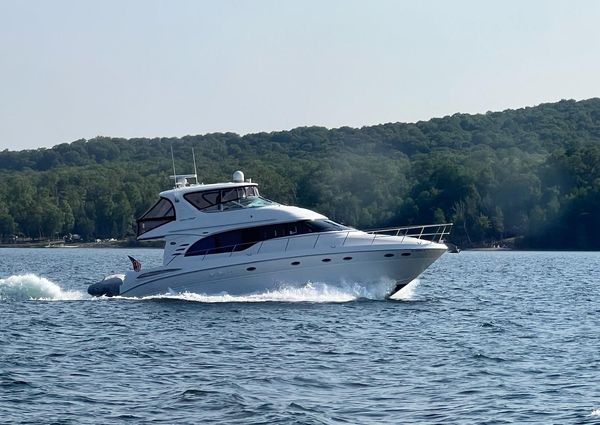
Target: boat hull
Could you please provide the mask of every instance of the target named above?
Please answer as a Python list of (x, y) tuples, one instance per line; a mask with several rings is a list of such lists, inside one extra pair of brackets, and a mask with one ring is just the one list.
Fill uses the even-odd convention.
[(323, 252), (311, 255), (278, 257), (269, 259), (246, 256), (228, 259), (227, 263), (222, 265), (218, 262), (198, 261), (199, 266), (194, 269), (154, 269), (144, 273), (127, 273), (118, 295), (136, 297), (150, 296), (159, 294), (188, 292), (209, 295), (217, 295), (226, 293), (230, 295), (244, 295), (274, 290), (284, 287), (299, 287), (311, 282), (321, 282), (334, 285), (357, 284), (367, 289), (375, 289), (385, 295), (391, 295), (417, 277), (446, 251), (446, 245), (434, 243), (431, 247), (415, 249), (390, 249), (359, 251), (331, 252)]

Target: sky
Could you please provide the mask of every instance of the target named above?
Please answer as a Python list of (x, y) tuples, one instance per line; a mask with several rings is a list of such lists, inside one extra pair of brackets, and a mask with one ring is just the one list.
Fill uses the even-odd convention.
[(0, 0), (0, 150), (36, 149), (98, 136), (125, 137), (171, 137), (229, 131), (241, 134), (286, 130), (301, 126), (358, 127), (389, 122), (412, 122), (458, 113), (478, 113), (517, 108), (568, 99), (585, 99), (600, 96), (600, 1), (505, 0), (501, 1), (464, 1), (242, 0), (201, 1), (95, 0)]

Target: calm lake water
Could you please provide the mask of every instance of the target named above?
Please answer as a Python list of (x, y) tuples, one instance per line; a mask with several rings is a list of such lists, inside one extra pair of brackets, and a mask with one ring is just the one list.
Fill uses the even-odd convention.
[(136, 423), (274, 423), (323, 424), (346, 423), (453, 423), (457, 424), (552, 423), (600, 424), (600, 253), (528, 252), (465, 252), (445, 255), (404, 292), (402, 300), (384, 300), (357, 287), (338, 288), (317, 282), (305, 288), (241, 298), (192, 295), (138, 299), (90, 299), (85, 287), (108, 274), (130, 268), (126, 254), (133, 252), (147, 267), (161, 262), (161, 250), (75, 249), (0, 249), (0, 423), (112, 424)]

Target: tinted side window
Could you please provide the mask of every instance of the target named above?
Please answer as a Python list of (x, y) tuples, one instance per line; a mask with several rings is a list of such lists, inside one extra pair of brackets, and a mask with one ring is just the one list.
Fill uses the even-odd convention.
[(242, 188), (245, 192), (245, 197), (248, 197), (259, 196), (259, 193), (257, 187), (253, 186), (247, 186), (249, 187)]
[(185, 254), (186, 256), (203, 255), (215, 254), (236, 251), (241, 251), (248, 248), (258, 241), (257, 239), (251, 239), (254, 235), (252, 231), (246, 234), (248, 229), (236, 230), (220, 233), (203, 238), (191, 245)]
[(231, 188), (233, 189), (223, 190), (221, 193), (221, 202), (223, 203), (239, 199), (241, 197), (239, 196), (238, 195), (238, 189), (236, 188)]
[(219, 210), (221, 204), (225, 204), (229, 202), (252, 197), (258, 197), (259, 195), (258, 189), (254, 186), (248, 186), (244, 187), (237, 187), (219, 190), (193, 192), (185, 194), (184, 198), (194, 206), (200, 210), (207, 212)]
[(190, 247), (187, 251), (185, 255), (187, 256), (200, 255), (205, 255), (216, 248), (215, 236), (209, 236), (199, 240), (192, 245)]
[[(308, 226), (306, 221), (301, 221), (303, 222), (291, 223), (290, 224), (290, 225), (294, 226), (290, 228), (290, 235), (297, 234), (303, 234), (312, 233), (314, 229), (312, 229)], [(292, 233), (295, 231), (297, 233)]]
[(314, 220), (312, 221), (305, 222), (310, 229), (315, 232), (325, 232), (332, 231), (349, 230), (349, 228), (329, 220)]
[(242, 242), (245, 243), (254, 243), (261, 240), (261, 235), (260, 228), (256, 227), (251, 228), (243, 229), (242, 234)]
[(156, 204), (141, 217), (141, 219), (149, 219), (170, 217), (174, 217), (175, 215), (173, 206), (171, 202), (165, 198), (161, 198)]
[(189, 193), (184, 195), (184, 198), (193, 205), (200, 210), (208, 208), (219, 204), (219, 199), (220, 191), (216, 190), (216, 191), (195, 192)]
[(259, 242), (277, 238), (313, 233), (342, 230), (346, 230), (349, 228), (327, 220), (316, 220), (314, 221), (302, 221), (261, 226), (218, 233), (201, 239), (192, 245), (185, 254), (186, 256), (199, 255), (204, 255), (236, 251), (242, 251)]
[(165, 198), (161, 198), (158, 202), (145, 213), (141, 218), (137, 220), (137, 237), (145, 233), (171, 221), (175, 220), (176, 217), (174, 208), (171, 202)]
[(217, 247), (232, 247), (241, 243), (242, 242), (241, 233), (238, 229), (234, 231), (225, 232), (215, 235), (217, 242)]

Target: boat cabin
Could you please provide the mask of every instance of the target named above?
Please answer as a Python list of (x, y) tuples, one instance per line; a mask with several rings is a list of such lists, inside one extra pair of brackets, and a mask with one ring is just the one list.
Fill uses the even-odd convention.
[(174, 202), (180, 202), (181, 196), (186, 203), (192, 206), (201, 213), (216, 213), (249, 208), (256, 208), (271, 205), (276, 205), (276, 203), (260, 196), (257, 185), (252, 183), (242, 184), (231, 183), (227, 184), (203, 185), (193, 185), (171, 190), (162, 193), (159, 201), (137, 220), (137, 233), (138, 237), (165, 224), (176, 220), (177, 214)]

